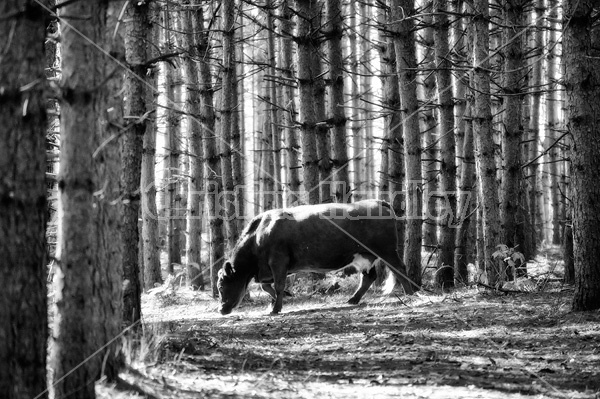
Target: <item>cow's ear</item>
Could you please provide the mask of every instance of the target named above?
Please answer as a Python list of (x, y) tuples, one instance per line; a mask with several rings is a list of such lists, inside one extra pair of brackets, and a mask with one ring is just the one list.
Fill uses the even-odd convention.
[(231, 263), (232, 262), (226, 261), (224, 264), (223, 271), (224, 269), (224, 274), (227, 276), (229, 276), (233, 274), (233, 267)]

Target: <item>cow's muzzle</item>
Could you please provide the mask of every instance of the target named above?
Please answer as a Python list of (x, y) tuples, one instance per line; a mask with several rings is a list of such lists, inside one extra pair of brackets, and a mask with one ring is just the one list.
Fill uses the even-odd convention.
[(227, 307), (223, 306), (220, 308), (220, 312), (222, 315), (226, 315), (231, 313), (232, 312), (232, 308), (231, 307)]

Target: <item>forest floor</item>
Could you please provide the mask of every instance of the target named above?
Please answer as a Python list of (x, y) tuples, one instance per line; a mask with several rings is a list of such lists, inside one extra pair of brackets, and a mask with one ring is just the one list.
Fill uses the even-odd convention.
[[(510, 398), (532, 397), (600, 398), (600, 312), (570, 312), (572, 289), (558, 282), (552, 271), (542, 272), (518, 284), (522, 292), (500, 293), (474, 287), (458, 289), (450, 293), (421, 293), (410, 296), (384, 296), (372, 288), (358, 306), (345, 304), (357, 279), (352, 276), (339, 281), (340, 288), (329, 295), (309, 280), (294, 284), (294, 296), (285, 299), (282, 315), (268, 315), (269, 297), (256, 289), (252, 290), (252, 300), (226, 317), (218, 313), (218, 303), (206, 293), (166, 286), (144, 296), (144, 334), (136, 350), (129, 350), (129, 365), (117, 387), (104, 383), (98, 383), (98, 396), (102, 398), (148, 397), (153, 398)], [(324, 286), (338, 277), (329, 276), (319, 285)]]

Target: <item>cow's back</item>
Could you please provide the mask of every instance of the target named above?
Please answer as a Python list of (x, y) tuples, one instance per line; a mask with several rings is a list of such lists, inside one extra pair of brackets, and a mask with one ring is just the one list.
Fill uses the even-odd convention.
[(288, 268), (290, 272), (301, 270), (337, 270), (351, 263), (356, 254), (367, 254), (386, 258), (395, 253), (397, 236), (393, 211), (388, 204), (382, 201), (368, 200), (350, 204), (325, 204), (301, 206), (284, 210), (275, 210), (266, 212), (257, 236), (258, 252), (265, 261), (274, 253), (286, 254), (289, 258)]

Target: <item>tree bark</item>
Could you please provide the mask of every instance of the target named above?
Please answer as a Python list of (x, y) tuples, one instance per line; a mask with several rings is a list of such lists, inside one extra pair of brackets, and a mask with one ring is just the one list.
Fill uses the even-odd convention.
[(454, 124), (451, 71), (449, 40), (449, 22), (444, 0), (433, 0), (434, 20), (434, 53), (436, 68), (435, 78), (436, 80), (437, 96), (440, 106), (438, 113), (438, 124), (437, 128), (441, 158), (440, 173), (440, 190), (445, 197), (441, 200), (443, 204), (441, 211), (444, 217), (440, 219), (440, 251), (438, 259), (438, 266), (437, 283), (442, 287), (454, 287), (454, 264), (456, 207), (456, 173)]
[(224, 253), (223, 219), (219, 212), (219, 197), (222, 190), (221, 168), (215, 133), (215, 119), (213, 97), (213, 89), (210, 65), (210, 50), (208, 32), (204, 26), (204, 18), (202, 8), (198, 7), (196, 11), (196, 17), (194, 21), (194, 27), (200, 59), (199, 89), (201, 98), (200, 120), (202, 124), (202, 142), (205, 161), (205, 180), (207, 206), (210, 235), (209, 254), (211, 286), (213, 297), (218, 298), (217, 282), (218, 272), (222, 266)]
[(350, 88), (351, 106), (352, 111), (351, 118), (352, 146), (353, 150), (352, 154), (353, 176), (353, 182), (354, 188), (352, 192), (352, 201), (358, 201), (365, 198), (363, 197), (365, 183), (363, 174), (364, 150), (364, 144), (362, 140), (359, 107), (359, 78), (358, 67), (359, 61), (358, 57), (359, 49), (357, 37), (358, 25), (356, 21), (357, 17), (356, 3), (352, 1), (348, 3), (349, 22), (350, 28), (348, 33), (348, 37), (350, 54), (350, 67), (352, 79)]
[(340, 0), (327, 0), (327, 19), (329, 23), (329, 29), (327, 30), (328, 46), (330, 90), (328, 102), (332, 128), (332, 165), (334, 170), (333, 185), (333, 193), (337, 202), (349, 202), (350, 198), (349, 164), (348, 159), (346, 133), (346, 117), (344, 103), (344, 77), (343, 72), (344, 68), (342, 47), (343, 29), (343, 20)]
[[(167, 213), (168, 217), (167, 244), (167, 270), (169, 274), (174, 274), (174, 266), (182, 263), (181, 256), (180, 223), (181, 189), (181, 170), (180, 166), (181, 152), (181, 116), (178, 110), (181, 103), (181, 73), (179, 65), (174, 65), (175, 60), (165, 63), (165, 83), (167, 110), (165, 115), (166, 123), (166, 133), (165, 146), (168, 163), (168, 178), (166, 186), (167, 194)], [(171, 25), (175, 30), (177, 24), (170, 19), (175, 17), (176, 13), (170, 12), (168, 7), (164, 11), (166, 45), (169, 52), (176, 48), (171, 30)]]
[[(534, 16), (535, 30), (533, 36), (532, 50), (530, 56), (533, 61), (530, 84), (534, 91), (530, 96), (530, 116), (528, 129), (530, 135), (528, 148), (529, 150), (529, 160), (535, 160), (539, 153), (540, 131), (540, 118), (541, 91), (539, 89), (542, 83), (543, 61), (543, 18), (541, 18), (544, 8), (544, 0), (536, 0), (534, 5), (536, 12)], [(537, 247), (543, 238), (543, 192), (541, 186), (541, 180), (538, 175), (539, 165), (537, 161), (531, 163), (528, 172), (531, 180), (530, 197), (530, 213), (534, 247)]]
[(289, 6), (290, 0), (283, 0), (280, 6), (280, 45), (282, 57), (282, 63), (281, 67), (283, 80), (285, 81), (282, 94), (284, 111), (282, 115), (282, 119), (284, 128), (283, 132), (286, 144), (287, 180), (289, 190), (286, 205), (297, 205), (301, 198), (300, 193), (300, 185), (301, 183), (299, 170), (300, 168), (299, 156), (300, 146), (298, 142), (297, 132), (295, 126), (297, 113), (295, 106), (295, 100), (296, 92), (292, 83), (295, 77), (293, 63), (293, 43), (291, 36), (293, 35), (292, 10)]
[(46, 399), (46, 354), (48, 337), (46, 267), (47, 262), (45, 233), (47, 208), (45, 172), (46, 166), (46, 127), (47, 123), (45, 89), (45, 68), (44, 45), (47, 14), (43, 7), (35, 1), (9, 0), (0, 3), (0, 15), (4, 16), (0, 28), (0, 36), (6, 39), (12, 37), (11, 43), (5, 42), (0, 59), (0, 124), (4, 132), (0, 135), (0, 257), (0, 279), (2, 286), (0, 293), (0, 396), (9, 399), (39, 396)]
[(473, 131), (476, 142), (476, 162), (482, 211), (482, 229), (484, 244), (483, 260), (486, 272), (488, 284), (495, 287), (502, 284), (504, 272), (499, 264), (491, 257), (502, 238), (499, 214), (498, 185), (496, 178), (496, 161), (495, 156), (496, 148), (493, 138), (490, 91), (489, 58), (489, 5), (487, 0), (476, 0), (473, 5), (473, 58)]
[[(120, 160), (118, 143), (113, 140), (121, 123), (121, 101), (117, 91), (121, 84), (119, 75), (108, 79), (113, 69), (107, 66), (104, 55), (86, 41), (108, 44), (106, 28), (108, 1), (91, 1), (67, 4), (60, 8), (59, 14), (69, 20), (70, 27), (61, 23), (62, 70), (61, 127), (61, 147), (59, 181), (60, 209), (61, 214), (59, 239), (60, 267), (54, 276), (56, 312), (53, 331), (52, 364), (55, 397), (75, 396), (90, 398), (95, 397), (95, 382), (103, 372), (111, 379), (116, 379), (119, 366), (118, 345), (107, 346), (99, 353), (95, 353), (121, 331), (121, 241), (119, 236), (120, 224), (120, 189), (118, 180)], [(114, 47), (110, 54), (123, 54), (123, 48)]]
[[(144, 80), (147, 87), (145, 109), (151, 112), (151, 116), (146, 122), (146, 129), (144, 133), (141, 174), (142, 230), (142, 241), (143, 263), (144, 289), (150, 289), (163, 281), (161, 272), (158, 221), (158, 212), (156, 202), (155, 162), (156, 158), (156, 138), (157, 130), (156, 109), (158, 93), (158, 68), (155, 64), (144, 76)], [(146, 31), (147, 36), (146, 43), (147, 59), (155, 59), (158, 55), (158, 49), (148, 43), (157, 43), (159, 38), (159, 26), (153, 23), (156, 18), (156, 6), (152, 5), (149, 11), (150, 14)]]
[(122, 161), (121, 182), (123, 193), (123, 218), (122, 223), (123, 261), (123, 304), (123, 319), (127, 325), (132, 325), (140, 320), (141, 314), (141, 290), (139, 256), (139, 240), (138, 221), (140, 209), (141, 160), (143, 148), (143, 139), (148, 121), (145, 116), (146, 110), (147, 88), (138, 77), (146, 76), (147, 70), (147, 38), (150, 27), (149, 12), (149, 3), (129, 3), (127, 9), (128, 21), (126, 25), (125, 44), (126, 60), (132, 73), (127, 73), (125, 78), (126, 98), (124, 115), (130, 121), (122, 139)]
[(408, 272), (408, 276), (416, 286), (421, 286), (421, 257), (422, 235), (422, 191), (421, 156), (420, 130), (418, 124), (418, 108), (416, 92), (416, 63), (414, 29), (414, 19), (406, 18), (414, 15), (414, 0), (392, 0), (392, 17), (395, 22), (393, 35), (396, 57), (402, 116), (402, 127), (404, 138), (404, 152), (406, 175), (405, 185), (406, 205), (406, 229), (404, 249), (404, 259)]
[[(523, 84), (525, 77), (524, 41), (521, 30), (524, 23), (526, 0), (509, 0), (504, 3), (504, 20), (503, 39), (504, 47), (503, 102), (504, 106), (502, 143), (503, 155), (501, 192), (500, 219), (503, 225), (504, 238), (502, 243), (521, 252), (523, 243), (519, 241), (518, 226), (519, 214), (523, 213), (521, 209), (522, 198), (521, 181), (521, 150), (520, 146), (523, 139), (523, 122), (522, 113), (524, 98)], [(517, 267), (523, 267), (520, 263)]]
[(316, 116), (313, 104), (314, 86), (316, 77), (312, 67), (312, 54), (318, 50), (319, 45), (318, 40), (315, 36), (319, 26), (314, 26), (317, 5), (315, 0), (296, 0), (296, 10), (298, 14), (297, 21), (298, 69), (299, 105), (299, 120), (301, 128), (302, 144), (303, 182), (307, 203), (313, 204), (320, 203), (318, 162), (316, 136)]
[(565, 28), (563, 42), (563, 61), (565, 66), (566, 112), (568, 127), (573, 139), (572, 164), (572, 204), (575, 274), (575, 289), (572, 305), (574, 311), (600, 309), (600, 202), (600, 185), (596, 182), (600, 172), (600, 137), (597, 133), (600, 128), (600, 107), (598, 103), (600, 96), (600, 31), (595, 22), (599, 9), (597, 2), (590, 0), (563, 0)]
[(188, 208), (187, 221), (187, 243), (186, 247), (188, 282), (194, 290), (204, 290), (205, 283), (202, 272), (203, 263), (201, 258), (202, 240), (202, 224), (204, 213), (204, 172), (202, 143), (201, 100), (199, 88), (199, 69), (195, 60), (200, 59), (201, 55), (198, 50), (195, 38), (195, 27), (202, 27), (201, 14), (199, 19), (197, 10), (200, 6), (199, 0), (191, 0), (190, 6), (194, 9), (184, 11), (182, 16), (183, 36), (182, 34), (183, 48), (187, 49), (188, 53), (183, 60), (184, 71), (187, 84), (186, 109), (188, 116), (188, 140), (190, 163), (188, 198), (187, 203)]
[(220, 126), (221, 168), (223, 184), (223, 196), (225, 207), (224, 211), (225, 221), (225, 237), (228, 250), (232, 250), (239, 236), (236, 211), (234, 197), (234, 187), (232, 165), (232, 152), (234, 145), (232, 138), (232, 115), (237, 104), (233, 104), (233, 93), (238, 90), (235, 84), (236, 76), (235, 49), (235, 19), (234, 0), (223, 0), (222, 5), (223, 30), (222, 37), (222, 82), (220, 112)]

